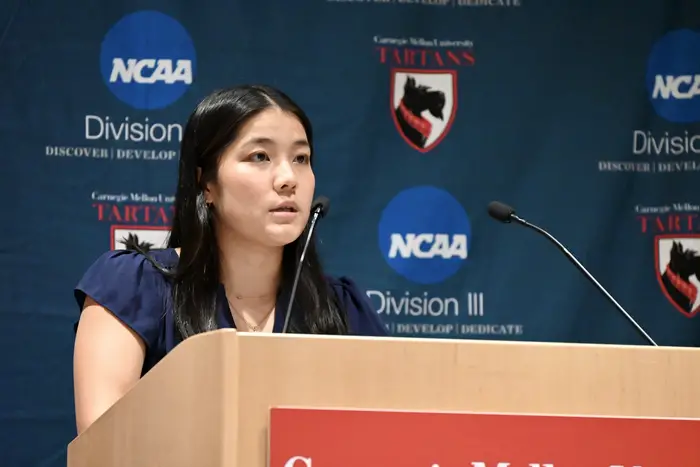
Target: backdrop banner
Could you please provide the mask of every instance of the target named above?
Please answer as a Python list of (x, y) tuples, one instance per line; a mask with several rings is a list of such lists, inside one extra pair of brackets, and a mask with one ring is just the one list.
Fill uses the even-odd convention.
[(5, 335), (0, 341), (0, 435), (3, 465), (52, 467), (65, 464), (65, 447), (75, 434), (72, 388), (73, 322), (79, 314), (71, 291), (87, 267), (105, 250), (124, 247), (118, 241), (133, 232), (156, 247), (165, 243), (172, 216), (180, 142), (186, 120), (198, 101), (215, 89), (243, 83), (267, 83), (283, 89), (308, 112), (315, 126), (317, 195), (329, 196), (332, 207), (317, 232), (328, 274), (351, 276), (363, 289), (394, 336), (631, 344), (647, 345), (638, 332), (546, 238), (516, 224), (502, 224), (490, 218), (485, 207), (494, 199), (512, 205), (520, 216), (549, 230), (568, 247), (660, 345), (693, 346), (700, 344), (700, 194), (696, 186), (700, 164), (700, 3), (693, 1), (612, 2), (601, 0), (383, 0), (209, 1), (206, 8), (186, 0), (136, 2), (13, 0), (0, 4), (0, 140), (5, 170), (0, 195), (5, 199), (0, 260), (0, 323)]

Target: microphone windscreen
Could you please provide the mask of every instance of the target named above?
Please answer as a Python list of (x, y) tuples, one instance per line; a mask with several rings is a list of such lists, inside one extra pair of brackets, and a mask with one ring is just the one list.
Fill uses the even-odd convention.
[(323, 196), (319, 196), (312, 204), (312, 211), (314, 211), (320, 207), (319, 217), (324, 217), (329, 212), (330, 201), (327, 197)]
[(515, 210), (511, 207), (503, 203), (496, 201), (494, 201), (488, 204), (488, 212), (491, 217), (502, 222), (510, 222), (511, 215), (515, 214)]

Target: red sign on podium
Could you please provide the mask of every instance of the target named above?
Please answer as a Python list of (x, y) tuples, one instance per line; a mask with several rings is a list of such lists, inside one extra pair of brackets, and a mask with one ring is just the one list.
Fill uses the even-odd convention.
[(269, 467), (700, 467), (700, 420), (605, 417), (464, 413), (447, 413), (330, 409), (272, 408), (271, 413)]

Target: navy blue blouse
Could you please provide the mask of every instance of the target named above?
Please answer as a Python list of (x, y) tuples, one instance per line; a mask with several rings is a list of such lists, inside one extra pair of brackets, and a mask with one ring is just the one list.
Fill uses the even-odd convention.
[[(177, 345), (176, 335), (172, 311), (171, 287), (165, 276), (154, 267), (142, 254), (129, 250), (110, 250), (101, 255), (87, 270), (73, 292), (81, 310), (87, 294), (108, 310), (143, 339), (146, 347), (146, 354), (143, 371), (143, 375)], [(372, 306), (368, 298), (351, 279), (344, 277), (326, 277), (347, 316), (351, 335), (384, 336), (388, 335), (386, 326)], [(220, 328), (236, 328), (222, 286), (219, 291), (218, 314), (217, 318)], [(179, 256), (173, 248), (148, 252), (155, 261), (168, 268), (176, 266)], [(288, 301), (281, 293), (276, 306), (273, 333), (281, 332)]]

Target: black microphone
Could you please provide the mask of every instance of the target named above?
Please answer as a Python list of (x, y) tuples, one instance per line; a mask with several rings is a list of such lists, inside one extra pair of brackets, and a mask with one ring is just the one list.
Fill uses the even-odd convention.
[(630, 315), (585, 268), (560, 242), (545, 230), (517, 216), (513, 208), (498, 201), (494, 201), (488, 204), (488, 214), (495, 219), (504, 223), (510, 223), (514, 221), (522, 225), (530, 228), (545, 236), (557, 246), (577, 267), (615, 306), (626, 318), (630, 322), (632, 323), (648, 342), (655, 346), (659, 346), (634, 319)]
[(312, 215), (308, 232), (306, 239), (300, 258), (295, 275), (285, 317), (284, 325), (281, 333), (286, 333), (288, 328), (291, 315), (291, 311), (293, 304), (300, 275), (304, 262), (305, 255), (309, 244), (313, 234), (314, 229), (318, 219), (323, 217), (328, 214), (330, 202), (328, 198), (323, 196), (320, 196), (313, 202), (311, 211)]

